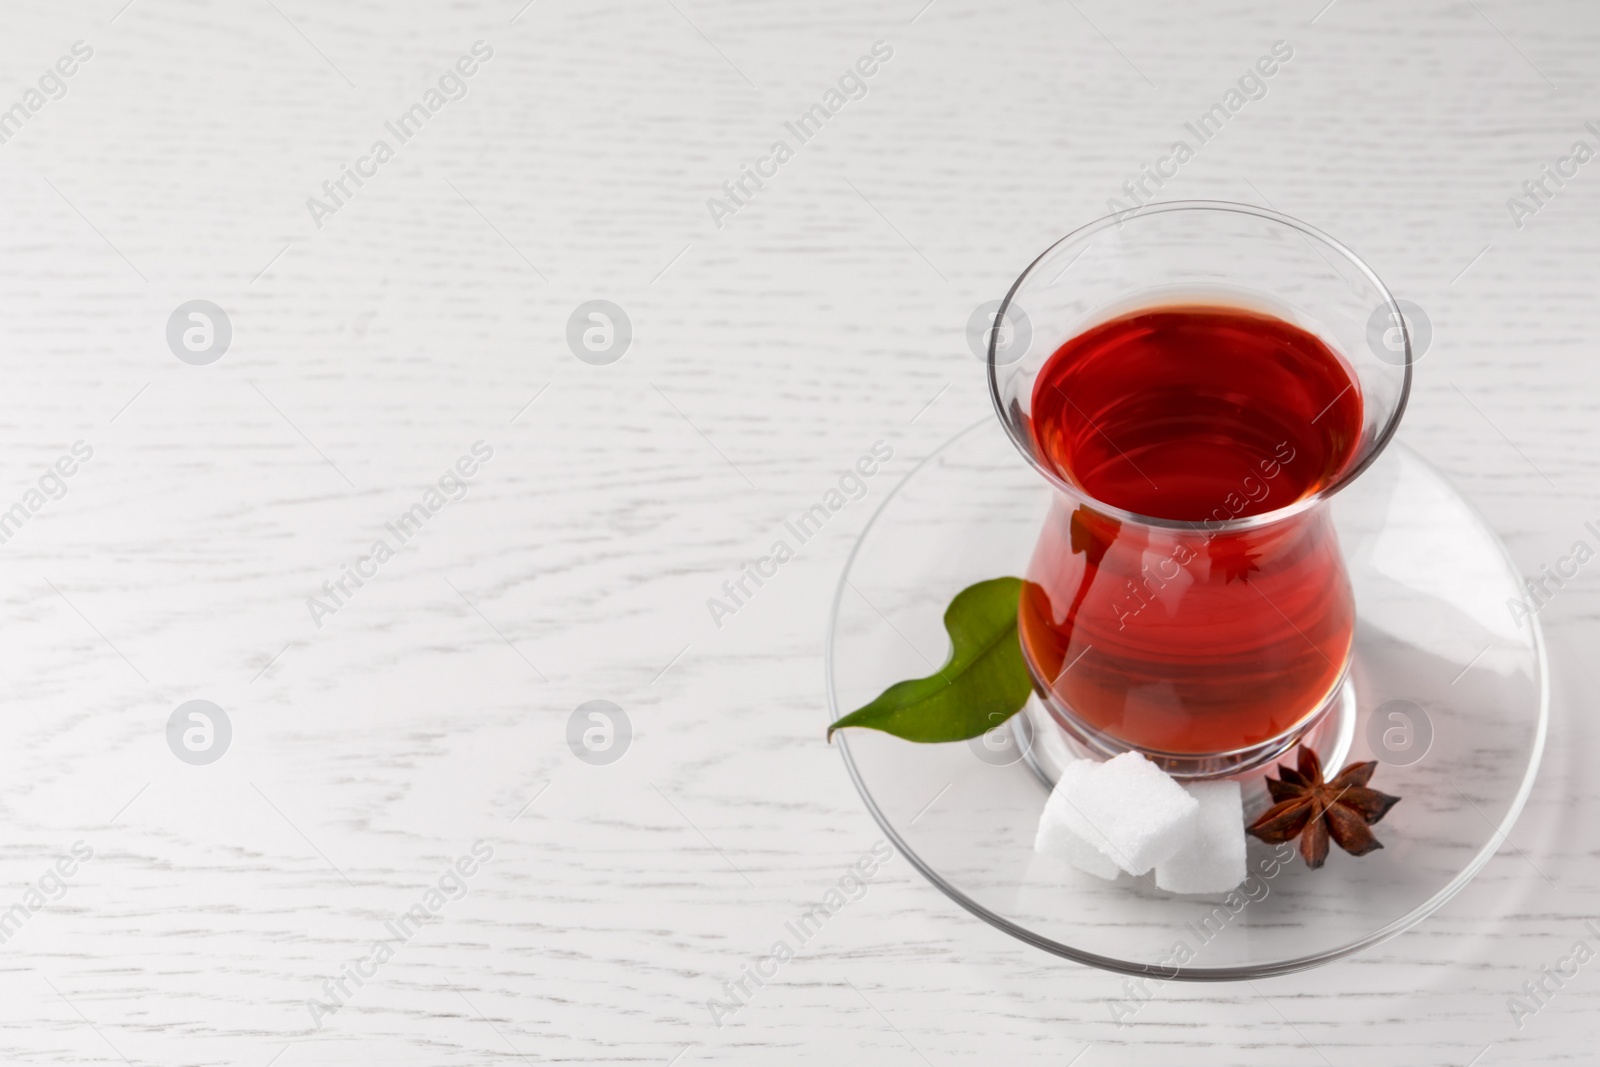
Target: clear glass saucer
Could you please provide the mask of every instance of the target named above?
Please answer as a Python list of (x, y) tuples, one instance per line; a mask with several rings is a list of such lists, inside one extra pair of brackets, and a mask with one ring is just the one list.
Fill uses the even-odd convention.
[[(1518, 620), (1507, 605), (1523, 597), (1521, 580), (1496, 536), (1439, 472), (1398, 442), (1356, 483), (1330, 503), (1355, 591), (1358, 621), (1348, 693), (1315, 744), (1336, 768), (1348, 760), (1380, 759), (1372, 785), (1404, 799), (1374, 830), (1385, 847), (1359, 859), (1334, 848), (1324, 868), (1310, 871), (1284, 847), (1249, 841), (1250, 877), (1234, 895), (1180, 896), (1128, 875), (1109, 883), (1032, 849), (1061, 739), (1050, 733), (1050, 718), (1031, 706), (1003, 730), (962, 744), (914, 744), (871, 730), (842, 730), (834, 739), (870, 812), (905, 857), (954, 902), (1012, 936), (1056, 955), (1116, 972), (1180, 980), (1234, 980), (1294, 972), (1344, 957), (1412, 927), (1457, 893), (1500, 847), (1531, 790), (1545, 741), (1548, 712), (1547, 666), (1536, 618)], [(975, 581), (1023, 573), (1043, 521), (1050, 494), (990, 417), (956, 435), (910, 472), (882, 503), (851, 552), (836, 594), (825, 648), (830, 721), (867, 702), (896, 680), (929, 675), (949, 656), (942, 615), (952, 595)], [(1259, 774), (1246, 783), (1247, 802), (1264, 803)]]

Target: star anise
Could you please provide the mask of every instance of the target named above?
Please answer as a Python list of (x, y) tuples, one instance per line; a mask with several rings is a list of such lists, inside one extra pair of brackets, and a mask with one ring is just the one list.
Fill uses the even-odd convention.
[(1212, 542), (1209, 552), (1212, 563), (1212, 573), (1223, 573), (1225, 585), (1235, 580), (1247, 582), (1251, 574), (1261, 569), (1257, 561), (1260, 557), (1260, 552), (1250, 552), (1246, 544), (1230, 540), (1217, 540)]
[(1249, 834), (1271, 845), (1300, 838), (1299, 850), (1308, 868), (1321, 868), (1328, 854), (1330, 837), (1347, 852), (1358, 857), (1383, 847), (1368, 827), (1379, 822), (1400, 799), (1366, 787), (1378, 764), (1374, 761), (1348, 764), (1335, 778), (1325, 782), (1320, 759), (1314, 750), (1302, 745), (1298, 757), (1298, 771), (1279, 764), (1280, 779), (1265, 779), (1274, 805), (1246, 829)]

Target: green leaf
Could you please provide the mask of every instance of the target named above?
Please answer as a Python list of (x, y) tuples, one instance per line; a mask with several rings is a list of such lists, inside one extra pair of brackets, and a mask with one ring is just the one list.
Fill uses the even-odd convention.
[(1081, 505), (1071, 514), (1069, 526), (1072, 553), (1085, 553), (1088, 567), (1092, 569), (1097, 568), (1111, 544), (1120, 533), (1120, 523), (1097, 513), (1085, 505)]
[(1032, 691), (1032, 681), (1022, 655), (1017, 629), (1018, 604), (1023, 581), (1012, 576), (976, 583), (957, 594), (945, 612), (944, 624), (952, 643), (951, 657), (939, 671), (928, 677), (896, 683), (871, 702), (830, 725), (828, 735), (843, 727), (873, 728), (913, 742), (954, 742), (979, 736), (1019, 711)]

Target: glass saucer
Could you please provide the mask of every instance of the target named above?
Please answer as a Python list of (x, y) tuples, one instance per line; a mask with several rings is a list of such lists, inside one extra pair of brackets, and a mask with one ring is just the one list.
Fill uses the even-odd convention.
[[(1346, 760), (1380, 759), (1372, 786), (1404, 799), (1374, 831), (1385, 847), (1359, 859), (1334, 848), (1324, 868), (1310, 871), (1286, 848), (1249, 840), (1249, 878), (1235, 893), (1185, 897), (1158, 890), (1147, 877), (1107, 882), (1032, 849), (1058, 744), (1049, 717), (1033, 705), (1002, 729), (965, 743), (916, 744), (871, 730), (842, 730), (834, 739), (869, 810), (903, 855), (940, 890), (977, 917), (1038, 948), (1094, 967), (1163, 979), (1234, 980), (1294, 972), (1347, 956), (1413, 926), (1456, 894), (1496, 852), (1525, 804), (1547, 736), (1548, 686), (1543, 642), (1535, 618), (1518, 621), (1507, 605), (1522, 598), (1522, 582), (1494, 533), (1437, 470), (1396, 442), (1362, 479), (1330, 502), (1356, 594), (1358, 623), (1348, 692), (1317, 746), (1337, 769)], [(896, 680), (929, 675), (949, 656), (942, 615), (953, 594), (978, 580), (1023, 573), (1051, 496), (990, 416), (952, 438), (910, 472), (881, 504), (850, 554), (835, 597), (825, 650), (830, 721), (867, 702)], [(1246, 795), (1264, 804), (1258, 775)]]

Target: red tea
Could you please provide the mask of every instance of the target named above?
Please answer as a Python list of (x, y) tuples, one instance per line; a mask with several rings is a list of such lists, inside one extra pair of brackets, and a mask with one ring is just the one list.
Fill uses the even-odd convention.
[[(1079, 504), (1059, 494), (1028, 571), (1019, 621), (1024, 648), (1036, 676), (1081, 723), (1122, 743), (1181, 756), (1247, 749), (1285, 734), (1323, 706), (1343, 677), (1353, 634), (1354, 603), (1326, 508), (1316, 508), (1252, 529), (1223, 528), (1230, 520), (1272, 512), (1317, 493), (1337, 479), (1355, 453), (1364, 419), (1360, 389), (1344, 361), (1315, 335), (1276, 317), (1225, 306), (1182, 306), (1139, 311), (1099, 325), (1063, 344), (1040, 370), (1032, 396), (1032, 429), (1039, 456), (1090, 501)], [(1095, 501), (1143, 517), (1204, 523), (1195, 531), (1116, 517), (1096, 508)]]

